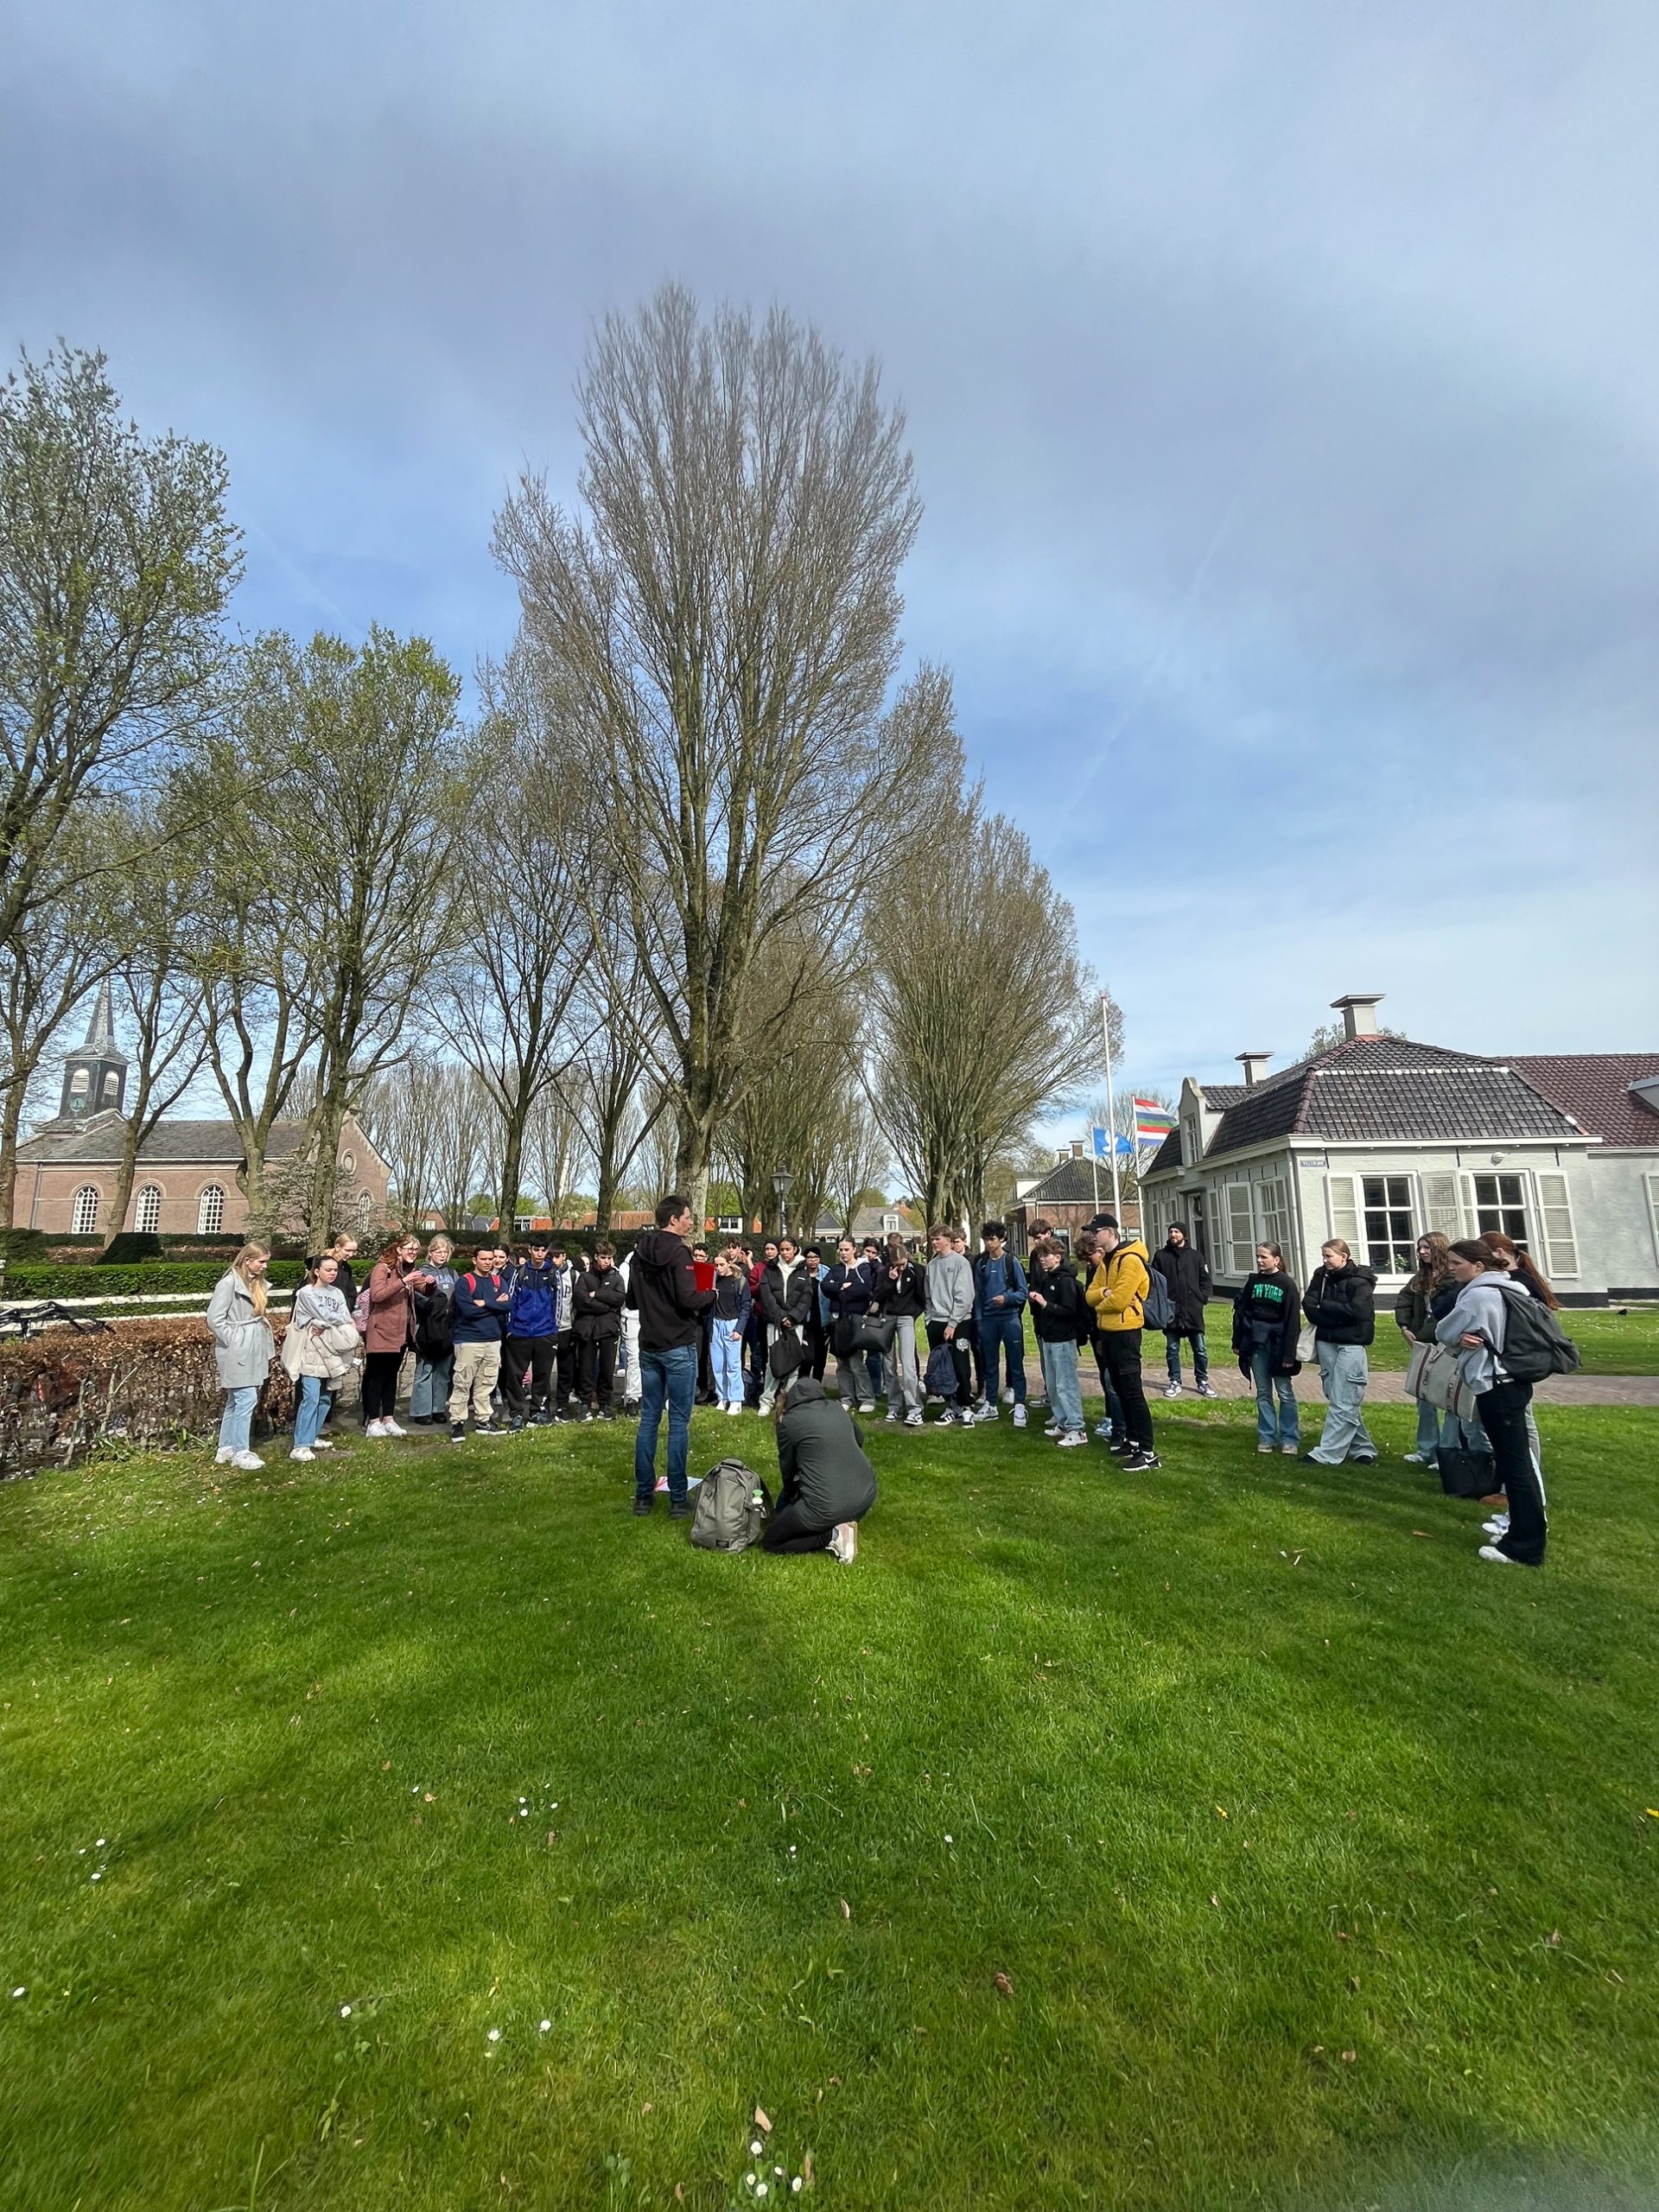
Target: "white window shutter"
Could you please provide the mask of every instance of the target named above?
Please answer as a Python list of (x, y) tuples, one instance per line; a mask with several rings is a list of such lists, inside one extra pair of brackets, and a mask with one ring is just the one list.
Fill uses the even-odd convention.
[(1464, 1226), (1469, 1236), (1473, 1237), (1478, 1234), (1478, 1211), (1476, 1199), (1474, 1175), (1471, 1173), (1462, 1173), (1459, 1179), (1461, 1189)]
[(1645, 1177), (1649, 1217), (1649, 1224), (1655, 1248), (1656, 1257), (1659, 1259), (1659, 1173), (1649, 1173)]
[(1540, 1215), (1545, 1253), (1545, 1272), (1551, 1280), (1576, 1278), (1580, 1271), (1567, 1178), (1561, 1173), (1540, 1173), (1536, 1176)]
[(1229, 1233), (1231, 1272), (1247, 1277), (1254, 1266), (1255, 1236), (1251, 1187), (1247, 1184), (1234, 1184), (1228, 1186)]
[(1359, 1223), (1356, 1196), (1356, 1179), (1353, 1175), (1330, 1175), (1327, 1183), (1332, 1236), (1342, 1239), (1353, 1250), (1357, 1250), (1359, 1244)]
[(1458, 1175), (1449, 1173), (1426, 1173), (1421, 1177), (1426, 1230), (1442, 1233), (1451, 1241), (1462, 1236), (1462, 1211), (1459, 1204)]

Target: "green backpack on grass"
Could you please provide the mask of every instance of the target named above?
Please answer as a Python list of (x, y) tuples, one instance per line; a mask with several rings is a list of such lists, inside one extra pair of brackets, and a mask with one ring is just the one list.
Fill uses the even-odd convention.
[(765, 1483), (740, 1460), (726, 1458), (711, 1469), (699, 1485), (689, 1539), (693, 1547), (738, 1553), (758, 1541), (771, 1507), (771, 1497)]

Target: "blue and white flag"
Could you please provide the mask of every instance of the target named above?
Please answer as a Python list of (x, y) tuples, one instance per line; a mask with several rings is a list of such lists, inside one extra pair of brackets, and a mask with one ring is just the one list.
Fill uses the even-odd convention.
[(1102, 1160), (1109, 1160), (1110, 1154), (1110, 1134), (1105, 1128), (1096, 1125), (1090, 1127), (1090, 1136), (1091, 1147), (1094, 1157)]

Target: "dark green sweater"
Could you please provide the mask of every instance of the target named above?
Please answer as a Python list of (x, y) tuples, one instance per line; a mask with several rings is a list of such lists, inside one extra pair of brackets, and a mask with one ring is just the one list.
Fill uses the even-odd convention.
[(810, 1520), (827, 1529), (842, 1521), (857, 1518), (868, 1510), (877, 1494), (874, 1471), (860, 1444), (852, 1420), (840, 1402), (827, 1400), (821, 1384), (807, 1377), (791, 1385), (786, 1410), (776, 1426), (781, 1486), (779, 1507), (798, 1502)]

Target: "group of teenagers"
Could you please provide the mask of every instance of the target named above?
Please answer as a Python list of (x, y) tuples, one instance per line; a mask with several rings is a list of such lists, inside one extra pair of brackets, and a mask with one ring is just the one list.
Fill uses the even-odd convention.
[[(1093, 1353), (1107, 1409), (1095, 1435), (1131, 1471), (1160, 1467), (1141, 1366), (1149, 1305), (1165, 1335), (1169, 1397), (1182, 1391), (1181, 1346), (1190, 1344), (1198, 1393), (1211, 1396), (1205, 1323), (1210, 1269), (1178, 1222), (1156, 1255), (1104, 1212), (1067, 1244), (1046, 1222), (1034, 1223), (1028, 1273), (997, 1220), (985, 1222), (975, 1256), (959, 1227), (935, 1225), (925, 1264), (900, 1235), (880, 1245), (842, 1237), (831, 1266), (785, 1235), (753, 1254), (734, 1241), (708, 1259), (685, 1198), (671, 1193), (624, 1263), (602, 1242), (580, 1270), (564, 1249), (534, 1238), (517, 1259), (491, 1242), (458, 1270), (448, 1238), (389, 1242), (358, 1289), (355, 1240), (344, 1235), (308, 1262), (280, 1349), (296, 1394), (292, 1458), (305, 1461), (332, 1447), (325, 1428), (359, 1369), (365, 1435), (374, 1440), (406, 1433), (395, 1417), (400, 1372), (413, 1353), (410, 1425), (448, 1426), (452, 1441), (504, 1434), (533, 1422), (613, 1418), (620, 1351), (627, 1410), (637, 1411), (634, 1513), (646, 1515), (664, 1486), (673, 1518), (689, 1516), (689, 1425), (699, 1396), (734, 1415), (751, 1407), (777, 1417), (782, 1491), (762, 1541), (770, 1548), (856, 1553), (856, 1524), (875, 1499), (875, 1476), (849, 1414), (859, 1411), (919, 1427), (929, 1396), (941, 1401), (940, 1424), (971, 1427), (999, 1418), (1004, 1371), (1016, 1427), (1027, 1425), (1024, 1310), (1029, 1306), (1051, 1418), (1045, 1433), (1062, 1449), (1087, 1444), (1079, 1363), (1084, 1346)], [(1503, 1360), (1510, 1300), (1559, 1303), (1526, 1254), (1497, 1231), (1461, 1243), (1427, 1233), (1395, 1314), (1406, 1339), (1452, 1347), (1477, 1419), (1469, 1421), (1421, 1401), (1414, 1463), (1432, 1465), (1451, 1446), (1491, 1455), (1492, 1517), (1479, 1556), (1493, 1562), (1541, 1565), (1547, 1535), (1541, 1457), (1529, 1382), (1509, 1375)], [(1300, 1298), (1277, 1243), (1263, 1241), (1233, 1306), (1232, 1348), (1256, 1395), (1258, 1452), (1292, 1454), (1325, 1466), (1378, 1459), (1362, 1411), (1376, 1325), (1376, 1274), (1333, 1237)], [(250, 1242), (217, 1287), (207, 1313), (225, 1401), (218, 1460), (254, 1468), (250, 1422), (278, 1351), (266, 1312), (267, 1248)], [(1317, 1445), (1302, 1453), (1294, 1382), (1307, 1356), (1317, 1360), (1327, 1408)], [(833, 1350), (842, 1408), (830, 1404), (823, 1380)], [(665, 1478), (655, 1468), (664, 1419), (668, 1428)]]

